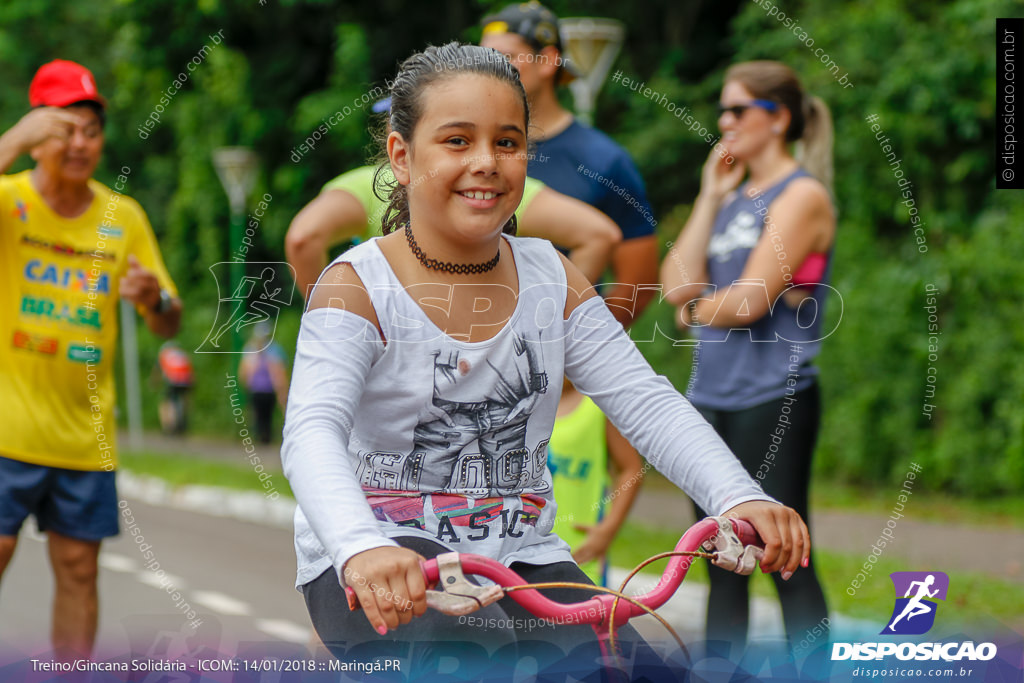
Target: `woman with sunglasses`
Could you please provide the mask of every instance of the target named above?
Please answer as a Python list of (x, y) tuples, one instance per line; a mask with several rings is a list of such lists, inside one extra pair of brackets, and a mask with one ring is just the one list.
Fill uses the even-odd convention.
[[(667, 300), (679, 308), (679, 325), (692, 328), (697, 341), (688, 396), (767, 492), (808, 519), (808, 486), (820, 415), (817, 369), (813, 363), (823, 335), (822, 318), (835, 231), (835, 216), (831, 196), (831, 118), (824, 102), (804, 92), (796, 73), (779, 62), (760, 61), (736, 64), (727, 71), (720, 99), (721, 148), (711, 152), (703, 168), (701, 188), (689, 219), (660, 269)], [(748, 578), (711, 568), (707, 634), (710, 648), (733, 645), (732, 657), (740, 656), (746, 641), (748, 618)], [(811, 571), (774, 576), (791, 647), (828, 628), (827, 608), (812, 562)]]

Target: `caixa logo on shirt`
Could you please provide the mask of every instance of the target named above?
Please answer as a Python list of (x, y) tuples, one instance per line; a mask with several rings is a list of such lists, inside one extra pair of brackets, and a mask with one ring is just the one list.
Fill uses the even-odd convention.
[[(933, 627), (940, 600), (945, 601), (949, 586), (949, 578), (943, 571), (922, 572), (895, 572), (890, 575), (895, 591), (895, 602), (892, 613), (880, 635), (923, 635)], [(879, 660), (892, 655), (901, 660), (987, 661), (995, 657), (997, 650), (995, 644), (987, 642), (976, 644), (972, 641), (959, 642), (887, 642), (833, 643), (831, 660)]]

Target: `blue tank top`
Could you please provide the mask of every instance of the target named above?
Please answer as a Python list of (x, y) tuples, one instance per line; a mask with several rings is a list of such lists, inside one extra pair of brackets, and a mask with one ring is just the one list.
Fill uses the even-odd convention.
[[(741, 410), (789, 395), (811, 386), (818, 371), (813, 362), (820, 349), (823, 325), (824, 303), (829, 287), (817, 285), (798, 309), (790, 306), (781, 295), (773, 302), (768, 313), (748, 328), (730, 329), (706, 326), (697, 329), (698, 346), (694, 348), (695, 364), (687, 395), (696, 406), (718, 410)], [(751, 252), (761, 238), (768, 208), (793, 180), (811, 175), (801, 168), (754, 199), (746, 195), (749, 183), (740, 187), (730, 202), (721, 208), (716, 216), (708, 248), (707, 271), (712, 285), (721, 290), (740, 278)], [(827, 284), (830, 276), (832, 249), (821, 282)]]

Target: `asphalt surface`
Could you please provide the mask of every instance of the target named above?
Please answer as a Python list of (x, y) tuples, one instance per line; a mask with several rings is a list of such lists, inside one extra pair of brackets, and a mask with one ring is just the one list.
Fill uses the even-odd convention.
[[(234, 654), (245, 651), (248, 643), (277, 643), (307, 657), (312, 628), (301, 595), (293, 589), (295, 561), (290, 530), (148, 504), (134, 499), (125, 500), (139, 534), (130, 533), (122, 516), (122, 536), (103, 544), (100, 559), (100, 617), (96, 655), (148, 654), (175, 657), (198, 651)], [(13, 650), (31, 656), (48, 652), (53, 583), (42, 535), (26, 528), (0, 588), (0, 644), (9, 660)], [(153, 553), (148, 561), (140, 549)]]
[[(184, 492), (161, 488), (160, 483), (122, 473), (122, 535), (103, 544), (100, 560), (100, 620), (94, 659), (159, 659), (189, 661), (271, 656), (302, 659), (325, 654), (314, 645), (311, 626), (301, 595), (293, 589), (294, 561), (290, 524), (280, 510), (258, 512), (262, 497), (198, 487)], [(17, 551), (0, 588), (0, 680), (50, 680), (25, 677), (30, 659), (52, 660), (49, 637), (53, 584), (44, 537), (29, 523), (22, 533)], [(701, 638), (706, 587), (686, 583), (660, 612), (688, 643)], [(781, 617), (775, 601), (755, 600), (752, 611), (752, 638), (770, 638), (781, 634)], [(651, 617), (645, 617), (632, 622), (649, 641), (667, 643), (668, 632)], [(640, 577), (631, 584), (630, 593), (645, 592), (654, 587), (650, 577)], [(264, 520), (259, 524), (218, 516), (227, 513)], [(612, 580), (617, 583), (624, 578), (624, 570), (613, 570)]]

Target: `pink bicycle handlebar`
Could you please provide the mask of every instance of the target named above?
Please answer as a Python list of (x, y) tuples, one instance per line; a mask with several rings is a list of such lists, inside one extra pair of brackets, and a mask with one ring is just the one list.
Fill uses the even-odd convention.
[[(484, 577), (504, 588), (526, 585), (526, 581), (516, 573), (495, 560), (477, 555), (459, 553), (453, 570), (451, 559), (445, 560), (443, 555), (422, 563), (427, 586), (442, 584), (441, 590), (453, 590), (452, 600), (445, 604), (445, 592), (431, 605), (451, 614), (461, 614), (471, 612), (500, 598), (503, 592), (492, 587), (488, 589), (468, 583), (461, 573)], [(688, 529), (677, 544), (675, 551), (693, 552), (703, 548), (718, 551), (717, 564), (741, 573), (750, 573), (760, 555), (752, 549), (764, 546), (753, 527), (746, 521), (711, 517), (700, 521)], [(615, 623), (622, 624), (631, 618), (646, 613), (640, 607), (622, 599), (615, 606), (616, 596), (601, 593), (579, 603), (565, 604), (546, 599), (537, 589), (524, 589), (507, 593), (510, 597), (539, 618), (564, 623), (607, 625), (614, 605)], [(633, 599), (653, 610), (667, 602), (679, 587), (695, 557), (678, 555), (672, 558), (657, 585), (650, 591)], [(351, 588), (346, 588), (352, 609), (359, 605)]]

